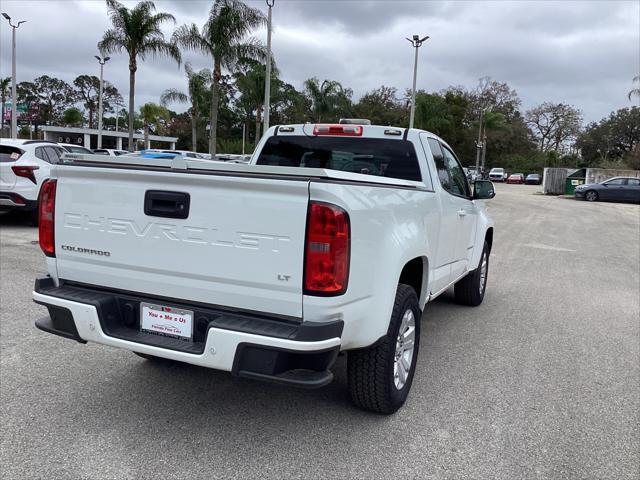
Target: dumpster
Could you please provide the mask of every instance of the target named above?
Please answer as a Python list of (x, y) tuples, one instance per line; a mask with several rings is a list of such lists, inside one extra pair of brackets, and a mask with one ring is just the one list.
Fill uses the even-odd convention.
[(576, 186), (580, 185), (585, 184), (586, 180), (586, 169), (579, 169), (567, 176), (565, 183), (565, 195), (573, 195), (575, 191)]

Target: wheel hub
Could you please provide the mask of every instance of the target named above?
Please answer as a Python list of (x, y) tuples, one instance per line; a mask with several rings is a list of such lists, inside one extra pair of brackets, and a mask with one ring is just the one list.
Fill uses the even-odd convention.
[(412, 309), (407, 309), (403, 315), (397, 338), (394, 356), (394, 384), (397, 390), (401, 390), (407, 382), (411, 369), (413, 361), (416, 329), (415, 326), (415, 317)]
[(487, 272), (488, 265), (487, 260), (487, 256), (483, 252), (483, 255), (481, 261), (480, 274), (479, 291), (480, 295), (482, 295), (486, 284)]

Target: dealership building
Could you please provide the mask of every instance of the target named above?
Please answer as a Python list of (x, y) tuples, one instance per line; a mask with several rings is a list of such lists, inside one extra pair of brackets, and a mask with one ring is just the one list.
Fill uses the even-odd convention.
[[(42, 126), (40, 128), (44, 133), (44, 139), (59, 143), (77, 144), (92, 149), (97, 148), (98, 129), (68, 127)], [(128, 145), (128, 132), (119, 132), (107, 130), (102, 130), (102, 148), (113, 149), (126, 150)], [(158, 147), (174, 150), (178, 139), (177, 137), (172, 137), (153, 135), (149, 135), (149, 139)], [(134, 133), (135, 150), (142, 148), (144, 140), (144, 135), (139, 133)]]

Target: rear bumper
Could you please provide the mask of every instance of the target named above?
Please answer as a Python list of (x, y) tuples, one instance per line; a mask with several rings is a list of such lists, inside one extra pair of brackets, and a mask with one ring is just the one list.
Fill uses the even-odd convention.
[(333, 376), (329, 369), (333, 364), (341, 345), (342, 322), (332, 322), (324, 324), (305, 322), (295, 324), (256, 315), (218, 310), (201, 306), (186, 305), (194, 312), (194, 341), (190, 342), (141, 332), (139, 328), (139, 302), (159, 300), (133, 294), (115, 293), (83, 286), (62, 285), (56, 288), (51, 279), (37, 279), (33, 295), (34, 301), (47, 307), (49, 316), (36, 321), (36, 327), (47, 332), (84, 343), (93, 342), (164, 358), (229, 372), (239, 376), (310, 388), (321, 387), (331, 382)]
[(37, 206), (37, 200), (30, 200), (25, 198), (18, 193), (10, 192), (4, 192), (0, 191), (0, 209), (3, 210), (18, 209), (26, 211), (36, 210)]

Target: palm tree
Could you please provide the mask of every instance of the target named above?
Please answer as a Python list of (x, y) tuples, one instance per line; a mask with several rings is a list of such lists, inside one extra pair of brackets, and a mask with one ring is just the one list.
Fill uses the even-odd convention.
[[(631, 100), (633, 96), (640, 98), (640, 86), (635, 88), (634, 88), (628, 92), (628, 99)], [(636, 83), (640, 84), (640, 75), (634, 77), (632, 82), (635, 84)]]
[(321, 84), (318, 79), (314, 77), (304, 81), (304, 86), (307, 94), (311, 99), (314, 116), (317, 122), (321, 122), (323, 116), (331, 114), (340, 109), (349, 109), (349, 99), (346, 92), (340, 83), (336, 81), (324, 80)]
[[(240, 63), (241, 71), (235, 74), (236, 87), (240, 93), (240, 104), (246, 112), (248, 118), (255, 110), (255, 144), (256, 146), (261, 136), (262, 115), (263, 115), (266, 72), (266, 66), (258, 62), (248, 59), (243, 59)], [(279, 72), (276, 66), (272, 63), (271, 76), (272, 101), (276, 99), (281, 82), (278, 78)]]
[(116, 0), (106, 0), (108, 10), (113, 28), (106, 31), (98, 45), (99, 50), (104, 54), (121, 52), (125, 50), (129, 56), (129, 140), (129, 150), (133, 150), (133, 124), (135, 88), (135, 76), (138, 66), (138, 59), (145, 60), (147, 56), (165, 56), (175, 59), (179, 64), (182, 56), (176, 45), (166, 41), (160, 27), (165, 22), (175, 22), (174, 16), (165, 12), (156, 13), (153, 1), (142, 1), (130, 10)]
[(259, 10), (248, 6), (239, 0), (215, 0), (207, 20), (200, 31), (195, 24), (180, 26), (174, 34), (173, 41), (187, 49), (199, 51), (212, 58), (213, 64), (213, 80), (211, 84), (211, 95), (209, 153), (215, 156), (217, 136), (216, 132), (222, 67), (233, 70), (240, 59), (249, 58), (256, 60), (264, 60), (266, 53), (262, 44), (252, 37), (247, 38), (252, 31), (266, 23), (265, 15)]
[(165, 107), (152, 103), (145, 103), (140, 109), (140, 114), (143, 122), (144, 134), (144, 149), (150, 149), (150, 142), (149, 137), (151, 124), (157, 129), (162, 125), (162, 120), (167, 121), (170, 119), (170, 113)]
[(192, 149), (195, 153), (197, 149), (197, 123), (206, 101), (207, 91), (210, 87), (212, 79), (211, 71), (205, 68), (196, 73), (191, 67), (190, 63), (185, 63), (185, 70), (188, 80), (188, 93), (186, 94), (176, 89), (167, 89), (160, 97), (161, 104), (164, 106), (171, 102), (191, 103), (190, 113), (192, 128)]
[(0, 89), (1, 111), (1, 125), (0, 132), (2, 132), (4, 128), (5, 104), (6, 103), (9, 91), (9, 87), (11, 83), (11, 77), (7, 77), (0, 80)]

